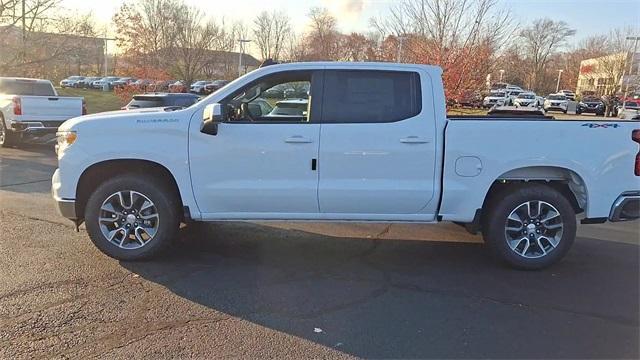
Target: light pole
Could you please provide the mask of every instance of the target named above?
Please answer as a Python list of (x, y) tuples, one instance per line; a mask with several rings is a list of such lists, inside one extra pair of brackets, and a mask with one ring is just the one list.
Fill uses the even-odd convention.
[[(640, 41), (640, 37), (636, 36), (637, 37), (626, 37), (626, 40), (633, 40), (634, 44), (633, 51), (631, 55), (631, 59), (629, 67), (629, 74), (627, 75), (631, 76), (632, 75), (632, 71), (635, 59), (635, 54), (637, 50), (638, 39)], [(626, 83), (625, 90), (622, 101), (622, 109), (625, 110), (625, 105), (629, 87), (629, 80), (627, 80)], [(622, 81), (624, 81), (624, 71), (623, 74)], [(637, 71), (640, 72), (640, 69)], [(626, 54), (625, 52), (625, 56), (626, 58)], [(625, 68), (626, 70), (626, 65)]]
[(108, 41), (114, 41), (117, 39), (113, 38), (107, 38), (105, 33), (105, 37), (103, 38), (104, 44), (104, 76), (107, 77), (108, 75), (108, 51), (107, 49)]
[(399, 43), (397, 57), (396, 62), (400, 63), (401, 61), (402, 52), (403, 48), (403, 44), (407, 37), (404, 35), (399, 35), (398, 38)]
[(500, 75), (499, 82), (502, 82), (503, 80), (503, 76), (505, 72), (505, 70), (501, 69), (499, 71)]
[(560, 69), (559, 71), (558, 69), (558, 76), (556, 89), (556, 93), (560, 92), (559, 91), (559, 87), (560, 83), (561, 75), (564, 70)]
[(242, 60), (244, 53), (244, 44), (247, 43), (251, 42), (251, 40), (247, 39), (238, 39), (240, 49), (239, 56), (238, 74), (239, 78), (242, 74)]

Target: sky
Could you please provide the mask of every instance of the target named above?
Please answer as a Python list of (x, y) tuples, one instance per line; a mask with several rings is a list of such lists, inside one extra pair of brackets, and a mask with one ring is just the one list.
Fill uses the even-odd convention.
[[(306, 29), (308, 12), (310, 8), (318, 6), (327, 8), (338, 20), (338, 28), (344, 32), (366, 32), (370, 30), (369, 21), (372, 17), (384, 17), (390, 7), (400, 0), (183, 0), (188, 4), (201, 8), (205, 13), (220, 21), (241, 21), (250, 26), (253, 18), (262, 11), (275, 9), (285, 11), (291, 19), (294, 31), (301, 33)], [(576, 35), (571, 42), (577, 42), (592, 35), (605, 34), (611, 29), (627, 26), (640, 27), (640, 0), (497, 0), (498, 7), (510, 10), (516, 22), (525, 26), (535, 19), (546, 17), (567, 22), (571, 28), (576, 29)], [(99, 24), (109, 24), (112, 17), (125, 0), (62, 0), (63, 6), (70, 10), (82, 13), (91, 12)]]

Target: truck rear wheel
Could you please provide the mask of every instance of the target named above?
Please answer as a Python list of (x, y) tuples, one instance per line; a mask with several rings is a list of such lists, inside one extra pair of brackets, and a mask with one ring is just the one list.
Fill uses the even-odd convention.
[(169, 247), (175, 237), (180, 221), (178, 200), (174, 192), (165, 183), (148, 176), (133, 174), (126, 174), (115, 177), (104, 182), (90, 195), (85, 208), (85, 221), (88, 233), (92, 241), (102, 252), (111, 257), (121, 260), (139, 260), (154, 257)]
[(540, 184), (526, 184), (505, 189), (498, 196), (494, 196), (490, 202), (483, 220), (483, 234), (485, 242), (494, 255), (514, 268), (530, 270), (545, 268), (561, 260), (569, 250), (575, 238), (576, 230), (576, 221), (575, 212), (571, 204), (565, 196), (555, 189), (549, 186)]
[(5, 120), (1, 114), (0, 117), (0, 147), (11, 147), (17, 145), (19, 139), (16, 133), (6, 128)]

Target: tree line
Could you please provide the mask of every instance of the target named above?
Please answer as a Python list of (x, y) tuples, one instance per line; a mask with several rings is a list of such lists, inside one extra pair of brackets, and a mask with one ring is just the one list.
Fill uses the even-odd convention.
[[(237, 58), (223, 55), (239, 49), (238, 39), (250, 39), (251, 53), (261, 60), (270, 59), (277, 61), (394, 61), (440, 65), (448, 98), (455, 98), (475, 90), (485, 89), (488, 81), (498, 81), (502, 69), (502, 80), (545, 94), (554, 92), (559, 70), (563, 70), (561, 88), (575, 89), (581, 61), (588, 58), (630, 50), (631, 43), (624, 39), (638, 29), (616, 29), (607, 34), (591, 37), (570, 46), (576, 32), (565, 22), (539, 18), (528, 24), (517, 24), (511, 11), (501, 7), (496, 0), (399, 0), (391, 4), (387, 12), (371, 20), (366, 32), (341, 33), (337, 19), (325, 8), (310, 8), (307, 15), (309, 25), (304, 29), (293, 29), (290, 17), (283, 11), (263, 11), (254, 18), (243, 21), (229, 21), (209, 16), (197, 7), (187, 5), (181, 0), (128, 0), (119, 9), (113, 19), (118, 55), (118, 71), (127, 75), (159, 79), (179, 78), (188, 82), (201, 78), (232, 78), (238, 75)], [(28, 33), (53, 32), (90, 37), (100, 33), (89, 16), (66, 17), (59, 15), (60, 0), (27, 0), (27, 12), (21, 17), (18, 0), (0, 0), (0, 24), (21, 26), (23, 17), (29, 25)], [(16, 49), (11, 57), (0, 56), (0, 74), (12, 71), (27, 73), (38, 72), (35, 65), (80, 52), (77, 42), (71, 41), (48, 51), (39, 51), (30, 45), (27, 51)], [(618, 59), (600, 67), (611, 72), (612, 83), (618, 83), (624, 65)], [(101, 61), (94, 61), (96, 72), (101, 70)], [(607, 92), (617, 91), (613, 85)]]

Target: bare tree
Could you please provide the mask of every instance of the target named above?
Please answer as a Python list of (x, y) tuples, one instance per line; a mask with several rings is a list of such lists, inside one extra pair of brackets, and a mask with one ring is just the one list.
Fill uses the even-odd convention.
[(0, 29), (0, 46), (4, 55), (0, 58), (0, 73), (15, 75), (20, 74), (24, 76), (55, 77), (64, 76), (69, 72), (93, 66), (93, 55), (101, 52), (101, 41), (95, 38), (96, 33), (94, 24), (90, 15), (70, 15), (61, 8), (59, 0), (25, 0), (24, 5), (24, 16), (22, 9), (22, 1), (3, 1), (0, 7), (0, 25), (6, 25)]
[(17, 10), (19, 2), (18, 0), (0, 0), (0, 25), (13, 25), (17, 23), (21, 19), (19, 15), (17, 15)]
[[(509, 11), (498, 9), (496, 0), (401, 0), (390, 8), (388, 16), (371, 20), (371, 27), (385, 39), (382, 43), (382, 53), (388, 61), (395, 61), (402, 41), (402, 59), (407, 61), (440, 65), (444, 71), (445, 88), (449, 97), (457, 97), (463, 92), (481, 87), (488, 71), (490, 72), (496, 52), (502, 48), (514, 30)], [(391, 51), (392, 44), (396, 46), (395, 51)]]
[(362, 34), (355, 32), (341, 37), (341, 43), (339, 47), (341, 51), (340, 60), (347, 61), (374, 61), (378, 59), (377, 52), (377, 42), (375, 37)]
[(535, 20), (532, 25), (521, 30), (519, 36), (523, 43), (527, 61), (530, 67), (529, 77), (532, 89), (540, 91), (548, 81), (547, 70), (547, 66), (553, 55), (566, 43), (569, 38), (575, 34), (575, 29), (570, 29), (565, 21), (556, 21), (546, 18)]
[(274, 11), (270, 13), (265, 10), (254, 19), (253, 34), (255, 42), (261, 54), (262, 60), (271, 59), (278, 61), (284, 49), (287, 38), (291, 32), (290, 21), (288, 16), (283, 12)]
[(204, 21), (203, 13), (198, 8), (181, 5), (180, 11), (176, 12), (173, 20), (177, 26), (175, 48), (178, 55), (174, 63), (175, 74), (189, 83), (196, 79), (197, 76), (202, 73), (211, 55), (211, 49), (215, 42), (221, 35), (221, 31), (219, 27), (211, 21)]
[(308, 49), (309, 60), (336, 60), (339, 56), (339, 48), (341, 35), (337, 29), (337, 19), (325, 8), (320, 8), (316, 7), (311, 9), (308, 15), (310, 22), (310, 30), (306, 35), (305, 39)]
[(285, 43), (283, 55), (284, 60), (292, 62), (304, 61), (307, 57), (308, 50), (304, 42), (304, 37), (299, 36), (292, 32)]
[(163, 68), (168, 66), (173, 60), (165, 50), (174, 46), (177, 39), (178, 32), (176, 19), (178, 19), (183, 6), (178, 0), (133, 0), (122, 5), (114, 17), (117, 31), (116, 40), (118, 48), (123, 49), (125, 55), (132, 60), (137, 61), (137, 66), (142, 67), (152, 66), (156, 68)]

